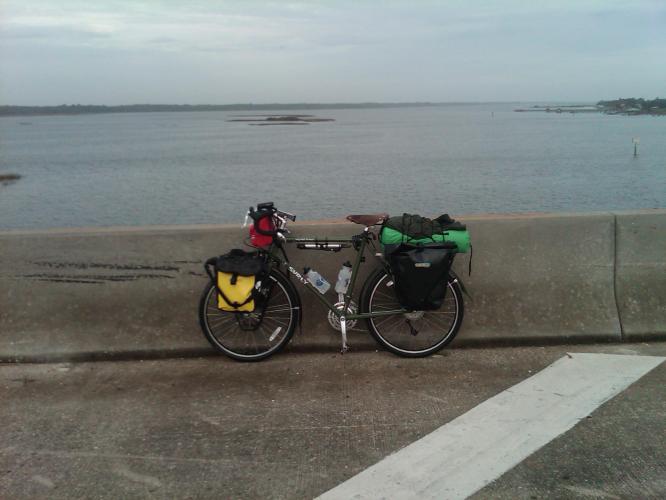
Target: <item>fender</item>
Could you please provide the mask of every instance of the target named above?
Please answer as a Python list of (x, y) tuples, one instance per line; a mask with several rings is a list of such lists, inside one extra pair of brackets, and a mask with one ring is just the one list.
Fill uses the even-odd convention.
[(456, 273), (452, 270), (449, 271), (449, 277), (451, 282), (451, 278), (453, 278), (453, 281), (457, 282), (460, 286), (463, 293), (465, 295), (472, 301), (473, 301), (473, 297), (470, 295), (465, 286), (463, 282)]

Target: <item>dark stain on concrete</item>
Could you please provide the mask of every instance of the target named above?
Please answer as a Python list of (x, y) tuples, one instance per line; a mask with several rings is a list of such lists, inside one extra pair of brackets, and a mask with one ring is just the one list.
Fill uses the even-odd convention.
[(91, 280), (70, 279), (66, 278), (32, 278), (36, 281), (46, 282), (65, 283), (91, 284), (103, 284), (103, 281)]
[(118, 275), (74, 275), (52, 274), (29, 274), (19, 275), (20, 278), (34, 279), (42, 281), (65, 282), (88, 283), (102, 283), (106, 281), (117, 282), (130, 281), (134, 281), (142, 279), (174, 279), (174, 276), (163, 274), (154, 274), (146, 273), (144, 274)]
[(29, 263), (38, 266), (56, 269), (68, 268), (81, 269), (103, 269), (129, 271), (138, 270), (165, 271), (180, 271), (180, 267), (168, 266), (156, 266), (137, 264), (113, 264), (99, 263), (65, 262), (36, 261)]
[[(180, 267), (169, 265), (122, 264), (91, 262), (31, 261), (31, 265), (52, 270), (69, 270), (73, 273), (46, 272), (17, 275), (14, 277), (45, 282), (60, 283), (95, 284), (102, 284), (112, 282), (128, 282), (146, 279), (175, 279), (174, 275), (169, 273), (177, 273), (181, 271)], [(92, 271), (90, 270), (111, 271), (107, 274), (96, 274), (79, 273), (75, 271)], [(112, 271), (120, 271), (120, 273)]]

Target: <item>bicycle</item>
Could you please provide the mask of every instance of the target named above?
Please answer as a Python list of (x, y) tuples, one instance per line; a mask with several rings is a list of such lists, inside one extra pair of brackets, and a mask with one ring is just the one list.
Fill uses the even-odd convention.
[[(342, 354), (348, 350), (347, 331), (364, 319), (370, 333), (378, 343), (391, 352), (404, 357), (423, 357), (435, 353), (451, 342), (459, 331), (464, 316), (463, 283), (451, 269), (447, 279), (447, 291), (442, 306), (434, 311), (414, 311), (403, 308), (397, 300), (390, 266), (376, 247), (377, 236), (372, 229), (388, 219), (388, 214), (350, 215), (347, 220), (364, 226), (364, 230), (350, 238), (289, 237), (288, 222), (297, 220), (295, 215), (277, 210), (272, 203), (258, 204), (256, 212), (251, 206), (248, 217), (258, 213), (270, 213), (272, 229), (262, 229), (255, 218), (254, 231), (269, 238), (270, 244), (257, 250), (266, 263), (269, 292), (261, 305), (251, 312), (235, 312), (222, 311), (218, 308), (215, 278), (208, 265), (204, 266), (211, 280), (203, 291), (199, 306), (199, 319), (204, 335), (214, 348), (234, 359), (244, 361), (258, 361), (278, 352), (289, 343), (302, 316), (301, 298), (290, 276), (300, 283), (328, 308), (329, 324), (341, 334)], [(289, 244), (296, 244), (299, 249), (338, 252), (346, 248), (354, 248), (356, 254), (346, 292), (339, 295), (337, 303), (330, 301), (309, 281), (290, 264), (285, 247)], [(370, 245), (381, 265), (369, 275), (362, 287), (358, 302), (353, 299), (359, 268), (365, 260), (364, 255)]]

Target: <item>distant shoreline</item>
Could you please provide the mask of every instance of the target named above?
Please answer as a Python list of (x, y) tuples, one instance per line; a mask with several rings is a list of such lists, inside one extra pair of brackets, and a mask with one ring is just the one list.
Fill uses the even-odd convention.
[(110, 106), (102, 105), (81, 105), (37, 106), (22, 106), (6, 105), (0, 106), (0, 117), (9, 116), (37, 116), (60, 115), (102, 114), (119, 113), (171, 112), (237, 111), (273, 111), (296, 110), (333, 109), (368, 109), (447, 106), (458, 104), (488, 104), (486, 103), (442, 103), (420, 102), (390, 103), (380, 103), (369, 102), (365, 103), (296, 103), (286, 104), (282, 103), (252, 104), (202, 105), (143, 104)]
[[(197, 105), (181, 104), (139, 104), (110, 106), (104, 105), (83, 105), (79, 104), (50, 106), (32, 106), (0, 105), (0, 117), (61, 116), (73, 116), (93, 114), (143, 113), (176, 112), (204, 112), (215, 111), (248, 112), (363, 109), (418, 108), (464, 105), (468, 106), (496, 104), (500, 105), (528, 103), (489, 101), (487, 102), (400, 102), (394, 103), (382, 102), (340, 103), (299, 103), (231, 104), (220, 105), (208, 104)], [(539, 104), (513, 110), (517, 112), (581, 113), (595, 113), (633, 115), (666, 115), (666, 100), (662, 99), (647, 100), (630, 98), (611, 101), (600, 101), (595, 104), (555, 104), (545, 105)]]
[(617, 100), (607, 101), (600, 101), (593, 105), (535, 105), (529, 108), (521, 108), (513, 110), (516, 112), (528, 112), (567, 113), (573, 114), (580, 113), (601, 113), (611, 115), (616, 115), (633, 116), (638, 115), (661, 116), (666, 116), (666, 99), (657, 98), (652, 100), (646, 100), (642, 98), (622, 98)]

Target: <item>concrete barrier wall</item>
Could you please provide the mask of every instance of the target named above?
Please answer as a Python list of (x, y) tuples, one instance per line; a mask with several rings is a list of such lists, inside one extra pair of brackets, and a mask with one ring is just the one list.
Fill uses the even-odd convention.
[[(246, 232), (235, 226), (192, 226), (184, 227), (133, 228), (0, 233), (0, 359), (102, 355), (112, 353), (163, 354), (205, 351), (209, 348), (199, 329), (197, 313), (198, 298), (207, 281), (202, 268), (204, 259), (240, 245)], [(474, 246), (473, 273), (467, 277), (468, 254), (459, 257), (455, 266), (474, 299), (467, 300), (464, 325), (454, 345), (490, 339), (498, 341), (591, 338), (621, 340), (623, 327), (628, 335), (662, 334), (666, 331), (665, 295), (646, 291), (646, 282), (656, 293), (666, 290), (664, 278), (666, 225), (666, 211), (622, 214), (466, 217)], [(296, 332), (292, 346), (336, 350), (340, 338), (325, 320), (326, 309), (300, 287), (305, 309), (302, 333)], [(309, 264), (333, 281), (342, 262), (354, 255), (352, 251), (337, 253), (299, 251), (294, 247), (289, 254), (296, 268)], [(294, 234), (336, 237), (353, 235), (361, 227), (348, 223), (294, 224)], [(376, 347), (362, 325), (349, 335), (352, 347), (371, 348)], [(376, 265), (370, 255), (363, 277)]]
[(460, 339), (565, 338), (602, 338), (621, 339), (621, 332), (614, 295), (614, 217), (610, 215), (570, 215), (503, 218), (470, 220), (469, 225), (474, 245), (473, 274), (464, 280), (472, 292), (473, 301), (466, 303), (467, 312)]
[(617, 261), (616, 284), (618, 308), (624, 335), (628, 340), (666, 335), (666, 216), (663, 211), (649, 213), (617, 214)]

